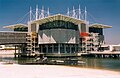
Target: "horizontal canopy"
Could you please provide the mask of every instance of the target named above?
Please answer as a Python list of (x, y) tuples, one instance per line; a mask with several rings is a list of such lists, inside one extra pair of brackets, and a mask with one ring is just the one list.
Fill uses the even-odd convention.
[(24, 27), (23, 28), (28, 26), (24, 24), (15, 24), (13, 25), (5, 26), (2, 28), (10, 28), (11, 29), (20, 28)]
[(50, 16), (40, 19), (33, 21), (31, 22), (34, 23), (39, 23), (40, 25), (44, 23), (51, 22), (49, 21), (59, 20), (68, 21), (73, 23), (77, 25), (83, 23), (85, 23), (85, 21), (81, 20), (68, 16), (62, 15), (63, 14), (59, 14), (51, 16)]
[(88, 27), (100, 28), (112, 28), (112, 26), (105, 25), (101, 24), (92, 24)]

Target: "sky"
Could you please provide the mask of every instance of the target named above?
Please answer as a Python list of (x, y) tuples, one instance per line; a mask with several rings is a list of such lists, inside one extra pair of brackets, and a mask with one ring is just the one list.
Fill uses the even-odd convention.
[(60, 13), (62, 14), (66, 14), (68, 6), (69, 7), (71, 11), (74, 5), (75, 9), (78, 9), (79, 4), (84, 11), (85, 6), (87, 9), (87, 13), (88, 11), (87, 17), (88, 17), (87, 19), (91, 24), (96, 23), (108, 25), (112, 26), (112, 28), (104, 29), (105, 41), (106, 44), (120, 44), (120, 0), (0, 0), (0, 31), (5, 31), (9, 29), (4, 29), (3, 26), (5, 26), (20, 23), (25, 23), (28, 19), (27, 17), (24, 21), (20, 21), (25, 15), (26, 14), (29, 12), (29, 8), (32, 7), (32, 9), (36, 9), (35, 8), (37, 4), (41, 10), (42, 5), (47, 11), (47, 7), (48, 9), (49, 7), (51, 15), (52, 14), (56, 14)]

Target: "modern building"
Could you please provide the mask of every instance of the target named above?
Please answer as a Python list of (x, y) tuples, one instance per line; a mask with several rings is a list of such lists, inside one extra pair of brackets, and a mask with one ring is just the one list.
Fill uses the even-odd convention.
[[(22, 41), (25, 42), (20, 44), (24, 44), (24, 47), (20, 49), (25, 49), (20, 51), (22, 51), (22, 54), (30, 55), (37, 54), (43, 54), (46, 56), (77, 56), (78, 53), (83, 52), (87, 52), (97, 50), (103, 43), (104, 45), (104, 40), (103, 29), (106, 28), (111, 28), (111, 26), (104, 25), (100, 24), (89, 24), (86, 19), (86, 9), (85, 12), (85, 18), (84, 20), (80, 18), (81, 15), (74, 12), (74, 10), (71, 16), (68, 10), (68, 12), (67, 15), (60, 14), (50, 15), (48, 10), (47, 15), (46, 17), (42, 8), (41, 13), (38, 13), (38, 8), (36, 8), (36, 17), (33, 21), (31, 14), (32, 11), (30, 9), (30, 20), (27, 25), (21, 24), (17, 24), (10, 26), (5, 26), (5, 28), (9, 28), (14, 30), (14, 34), (19, 32), (20, 33), (24, 33), (24, 35), (22, 38), (26, 39)], [(8, 40), (11, 37), (7, 37)], [(19, 42), (18, 40), (17, 42)], [(80, 13), (80, 10), (79, 11)], [(19, 38), (19, 35), (18, 36)], [(14, 45), (14, 42), (13, 43)]]

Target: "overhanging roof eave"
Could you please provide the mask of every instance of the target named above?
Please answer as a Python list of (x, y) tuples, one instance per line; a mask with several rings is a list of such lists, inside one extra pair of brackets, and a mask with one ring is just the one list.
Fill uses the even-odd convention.
[(20, 27), (27, 27), (27, 25), (23, 24), (15, 24), (13, 25), (3, 26), (3, 28), (8, 28), (12, 29)]
[(88, 27), (100, 28), (112, 28), (112, 26), (101, 24), (92, 24)]
[(31, 23), (37, 23), (41, 24), (52, 21), (57, 20), (59, 20), (68, 21), (78, 25), (78, 24), (82, 23), (86, 23), (85, 22), (84, 20), (80, 20), (72, 17), (63, 15), (62, 14), (58, 14), (56, 15), (50, 16), (40, 19), (34, 21)]

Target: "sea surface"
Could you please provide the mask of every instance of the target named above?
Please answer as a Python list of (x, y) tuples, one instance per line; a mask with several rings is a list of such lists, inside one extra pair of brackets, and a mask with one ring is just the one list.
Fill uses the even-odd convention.
[[(116, 59), (112, 58), (97, 58), (83, 57), (78, 57), (74, 58), (47, 58), (48, 62), (53, 61), (51, 62), (55, 61), (53, 62), (58, 61), (59, 63), (57, 64), (61, 65), (72, 66), (76, 67), (89, 68), (98, 69), (102, 69), (116, 71), (120, 72), (120, 58), (114, 58)], [(5, 62), (11, 62), (21, 64), (28, 64), (28, 63), (32, 64), (32, 63), (34, 64), (41, 65), (38, 63), (42, 61), (37, 60), (39, 61), (36, 61), (36, 58), (16, 58), (9, 56), (11, 57), (7, 56), (0, 56), (0, 61)]]

